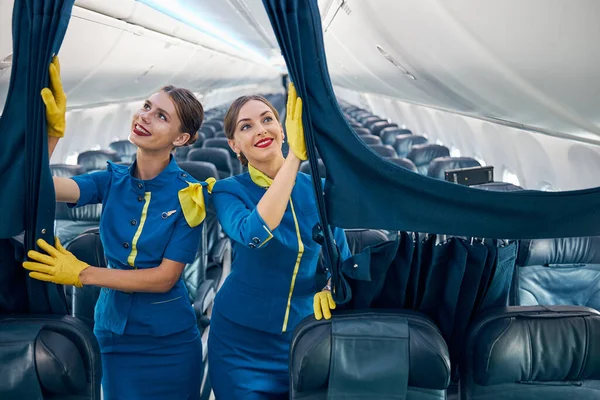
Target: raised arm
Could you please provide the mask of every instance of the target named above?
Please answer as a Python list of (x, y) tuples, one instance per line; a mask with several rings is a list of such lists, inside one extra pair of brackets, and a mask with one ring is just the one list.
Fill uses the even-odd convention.
[(283, 165), (277, 174), (271, 185), (261, 199), (257, 206), (258, 212), (269, 228), (272, 230), (279, 226), (285, 212), (291, 193), (293, 189), (301, 161), (307, 159), (307, 154), (304, 136), (302, 118), (302, 99), (297, 96), (294, 85), (290, 83), (289, 88), (285, 123), (290, 151)]

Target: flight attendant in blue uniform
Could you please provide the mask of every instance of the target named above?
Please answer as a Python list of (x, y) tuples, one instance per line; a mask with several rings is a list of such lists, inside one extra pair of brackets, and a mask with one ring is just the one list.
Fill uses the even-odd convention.
[[(217, 400), (244, 399), (287, 399), (289, 395), (288, 354), (292, 334), (299, 321), (314, 313), (316, 318), (331, 318), (330, 309), (336, 308), (329, 287), (315, 288), (316, 269), (321, 246), (312, 240), (312, 229), (319, 220), (311, 177), (298, 171), (301, 161), (307, 159), (302, 123), (302, 103), (291, 84), (287, 105), (286, 124), (290, 153), (285, 159), (281, 149), (284, 135), (277, 111), (267, 100), (260, 96), (246, 96), (237, 99), (230, 107), (224, 121), (224, 128), (230, 145), (244, 165), (248, 165), (248, 172), (215, 183), (211, 196), (217, 212), (217, 217), (225, 232), (233, 241), (232, 271), (217, 294), (212, 314), (208, 348), (210, 380)], [(343, 258), (348, 258), (350, 254), (343, 229), (335, 229), (334, 236)]]
[[(108, 269), (88, 265), (63, 248), (57, 238), (54, 247), (42, 240), (37, 243), (48, 255), (31, 250), (28, 255), (33, 261), (23, 263), (32, 278), (73, 286), (93, 285), (102, 287), (95, 309), (95, 334), (99, 342), (102, 355), (103, 377), (102, 381), (104, 400), (197, 399), (200, 393), (202, 349), (194, 312), (189, 302), (187, 290), (181, 277), (185, 264), (194, 261), (200, 240), (201, 224), (205, 216), (204, 195), (207, 184), (196, 181), (179, 168), (171, 154), (173, 149), (193, 142), (203, 119), (203, 107), (189, 90), (167, 86), (145, 100), (132, 119), (130, 139), (138, 148), (136, 161), (130, 167), (109, 162), (106, 171), (93, 172), (72, 178), (54, 178), (57, 201), (69, 202), (75, 207), (102, 202), (103, 210), (100, 222), (100, 235), (108, 262)], [(42, 95), (46, 103), (50, 150), (64, 133), (66, 100), (61, 86), (57, 59), (51, 66), (51, 89), (45, 89)]]

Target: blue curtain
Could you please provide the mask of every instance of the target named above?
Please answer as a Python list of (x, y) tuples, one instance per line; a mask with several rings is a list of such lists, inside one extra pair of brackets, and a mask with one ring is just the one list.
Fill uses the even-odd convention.
[[(363, 143), (344, 119), (337, 103), (328, 72), (317, 0), (263, 0), (291, 77), (304, 103), (305, 134), (313, 176), (317, 177), (315, 148), (321, 156), (328, 171), (324, 198), (319, 193), (319, 185), (314, 181), (319, 205), (326, 208), (326, 218), (323, 222), (326, 233), (328, 223), (345, 228), (372, 228), (405, 231), (439, 233), (471, 237), (509, 238), (513, 239), (582, 236), (600, 235), (600, 188), (556, 193), (531, 191), (509, 192), (485, 191), (430, 178), (413, 173), (381, 158)], [(329, 235), (325, 235), (327, 252), (335, 252), (330, 246)]]
[[(23, 257), (28, 249), (35, 248), (35, 241), (41, 237), (52, 244), (55, 205), (53, 184), (49, 167), (45, 110), (40, 94), (42, 88), (48, 87), (49, 81), (48, 67), (54, 54), (58, 53), (68, 25), (74, 0), (15, 0), (13, 11), (13, 62), (9, 90), (4, 110), (0, 120), (0, 136), (4, 142), (0, 149), (0, 185), (3, 194), (0, 198), (0, 209), (3, 215), (0, 227), (0, 240), (4, 240), (0, 260), (14, 260), (15, 255), (6, 248), (23, 246), (19, 254)], [(66, 313), (66, 306), (61, 287), (27, 279), (29, 311), (33, 313)], [(20, 268), (21, 259), (15, 263), (3, 263), (1, 268)], [(12, 276), (14, 271), (1, 271), (0, 276)], [(24, 232), (24, 237), (8, 242), (10, 238), (18, 236)], [(16, 291), (11, 295), (4, 297), (19, 297)]]

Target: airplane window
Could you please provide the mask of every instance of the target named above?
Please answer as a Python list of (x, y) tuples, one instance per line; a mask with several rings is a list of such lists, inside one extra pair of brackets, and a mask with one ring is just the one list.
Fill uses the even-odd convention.
[(453, 145), (451, 146), (450, 155), (452, 157), (460, 157), (461, 155), (460, 149)]
[(66, 159), (65, 163), (71, 165), (77, 165), (77, 161), (78, 155), (80, 153), (74, 152), (76, 153), (72, 153), (67, 156)]
[(518, 176), (509, 169), (508, 167), (504, 166), (504, 168), (502, 176), (502, 181), (505, 182), (510, 183), (514, 185), (521, 186), (520, 183)]

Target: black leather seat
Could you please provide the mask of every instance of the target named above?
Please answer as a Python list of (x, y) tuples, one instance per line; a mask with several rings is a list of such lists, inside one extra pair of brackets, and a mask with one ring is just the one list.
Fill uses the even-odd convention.
[(360, 137), (364, 143), (365, 143), (368, 145), (379, 145), (383, 144), (381, 140), (378, 136), (370, 135), (362, 135), (364, 136), (360, 136)]
[(382, 157), (386, 158), (389, 157), (395, 157), (397, 156), (396, 152), (393, 147), (392, 147), (388, 145), (379, 145), (375, 144), (377, 145), (370, 145), (368, 146), (372, 149)]
[(406, 157), (412, 161), (417, 167), (420, 174), (427, 175), (430, 163), (435, 159), (441, 157), (448, 157), (450, 153), (449, 149), (445, 146), (434, 144), (423, 144), (421, 145), (414, 145)]
[(375, 135), (380, 136), (380, 134), (384, 129), (389, 128), (399, 129), (397, 124), (393, 123), (390, 123), (386, 121), (381, 121), (373, 124), (370, 127), (371, 132)]
[(217, 169), (220, 179), (224, 179), (228, 177), (232, 176), (232, 165), (231, 158), (227, 150), (220, 148), (193, 148), (188, 154), (187, 161), (205, 161), (213, 164)]
[(407, 134), (403, 134), (403, 130), (398, 128), (397, 126), (393, 127), (386, 127), (378, 133), (383, 143), (392, 146), (394, 146), (396, 142), (398, 136), (402, 136)]
[(549, 307), (510, 307), (490, 310), (479, 317), (470, 327), (463, 361), (460, 367), (460, 386), (461, 400), (562, 400), (566, 399), (589, 400), (600, 398), (600, 315), (598, 311), (583, 307), (553, 306)]
[(235, 152), (231, 149), (228, 143), (228, 139), (221, 137), (214, 137), (216, 138), (206, 139), (204, 143), (204, 148), (219, 148), (227, 150), (228, 153), (231, 159), (232, 173), (235, 175), (239, 174), (241, 170), (241, 163), (237, 160), (237, 156)]
[(102, 376), (102, 370), (98, 343), (92, 331), (82, 322), (70, 316), (48, 315), (33, 315), (0, 315), (0, 398), (4, 400), (32, 399), (81, 400), (101, 400), (100, 384)]
[(122, 161), (125, 162), (132, 163), (135, 159), (137, 151), (137, 146), (136, 146), (128, 140), (119, 140), (121, 141), (116, 141), (109, 144), (109, 148), (118, 154)]
[(358, 136), (370, 136), (372, 135), (371, 131), (365, 128), (361, 127), (355, 127), (354, 129)]
[(368, 118), (363, 122), (363, 126), (364, 126), (372, 132), (373, 132), (373, 128), (377, 126), (382, 126), (382, 123), (386, 124), (389, 123), (387, 120), (377, 117), (371, 117), (373, 118)]
[(396, 137), (396, 141), (393, 147), (394, 147), (399, 157), (407, 157), (411, 150), (414, 145), (419, 145), (427, 143), (427, 139), (423, 136), (417, 135), (403, 135), (400, 137)]
[(479, 162), (473, 158), (467, 157), (440, 157), (431, 161), (428, 170), (427, 175), (436, 179), (445, 180), (445, 171), (464, 168), (475, 167), (481, 166)]
[(525, 306), (542, 305), (565, 305), (584, 306), (600, 310), (600, 237), (583, 237), (527, 240), (521, 241), (517, 263), (517, 304)]
[(122, 161), (118, 154), (114, 151), (110, 150), (89, 150), (91, 151), (86, 151), (79, 154), (77, 160), (77, 164), (82, 166), (87, 171), (98, 170), (102, 170), (106, 169), (107, 165), (107, 161), (117, 162)]
[[(301, 172), (311, 175), (311, 171), (310, 164), (308, 160), (301, 162), (299, 170)], [(325, 166), (322, 160), (318, 158), (317, 163), (318, 161), (318, 166), (319, 176), (322, 178), (326, 178), (326, 171)]]
[(339, 399), (379, 399), (438, 400), (446, 399), (446, 391), (450, 381), (450, 362), (447, 346), (436, 326), (424, 315), (416, 312), (391, 310), (371, 311), (352, 310), (336, 313), (332, 319), (316, 321), (312, 315), (302, 321), (295, 330), (290, 349), (290, 399), (296, 400)]
[(392, 157), (387, 159), (388, 160), (402, 167), (410, 170), (414, 172), (418, 172), (416, 165), (410, 160), (406, 158)]

